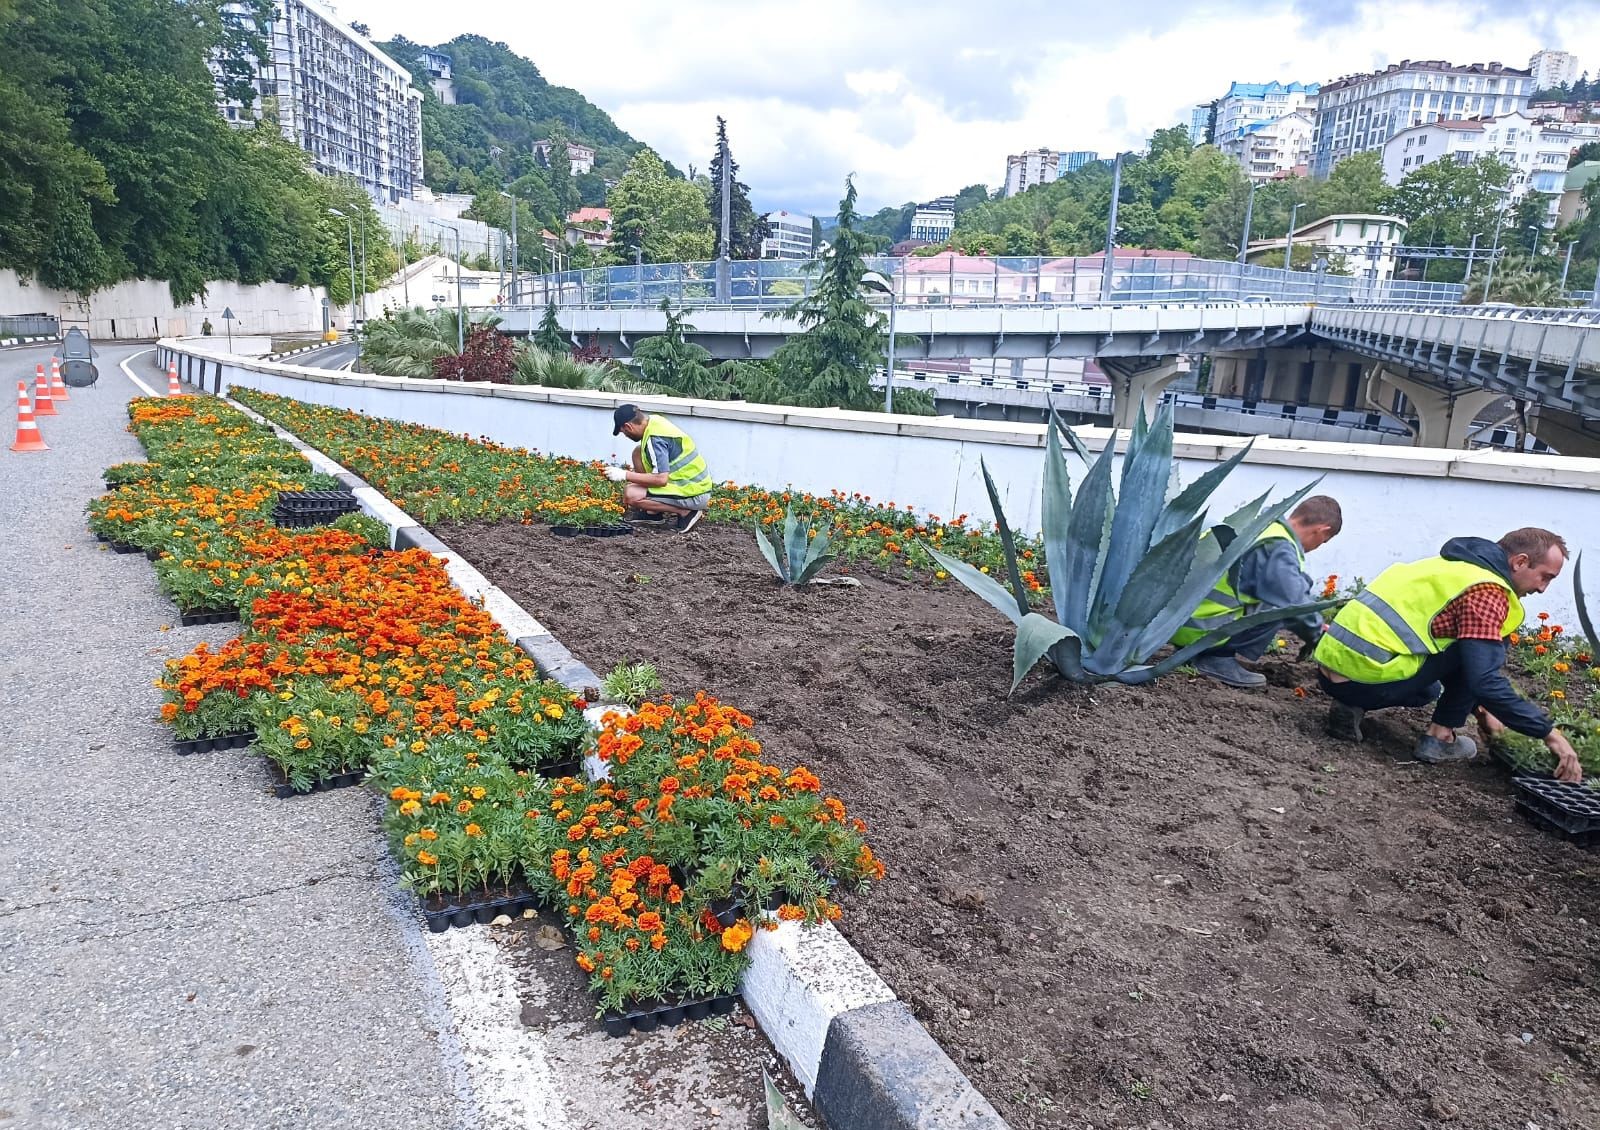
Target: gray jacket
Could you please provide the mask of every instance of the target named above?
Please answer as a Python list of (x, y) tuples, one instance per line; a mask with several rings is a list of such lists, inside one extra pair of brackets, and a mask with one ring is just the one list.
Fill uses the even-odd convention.
[[(1243, 555), (1233, 569), (1233, 587), (1240, 596), (1261, 602), (1261, 607), (1253, 611), (1312, 603), (1316, 598), (1315, 581), (1301, 570), (1297, 543), (1279, 538), (1257, 544)], [(1320, 638), (1324, 619), (1317, 612), (1284, 621), (1283, 627), (1308, 643)]]

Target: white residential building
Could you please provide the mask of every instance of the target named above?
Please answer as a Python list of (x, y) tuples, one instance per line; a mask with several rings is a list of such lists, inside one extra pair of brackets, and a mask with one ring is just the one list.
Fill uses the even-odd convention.
[(451, 57), (430, 48), (424, 48), (420, 54), (420, 61), (429, 74), (430, 87), (443, 104), (452, 105), (456, 103), (452, 77)]
[(312, 0), (278, 0), (270, 31), (268, 59), (257, 68), (255, 104), (249, 107), (221, 102), (221, 111), (233, 124), (253, 123), (263, 112), (269, 99), (283, 135), (306, 151), (318, 173), (355, 178), (378, 203), (392, 203), (410, 197), (422, 182), (421, 92), (412, 85), (412, 74), (335, 16), (331, 8)]
[(1387, 141), (1403, 129), (1431, 122), (1510, 114), (1526, 110), (1533, 83), (1530, 73), (1495, 62), (1457, 66), (1444, 61), (1404, 61), (1376, 73), (1347, 76), (1320, 86), (1311, 167), (1311, 175), (1324, 179), (1338, 162), (1357, 153), (1382, 150)]
[[(566, 142), (571, 175), (578, 175), (591, 172), (594, 166), (596, 152), (593, 148), (569, 139)], [(550, 156), (554, 143), (553, 139), (541, 139), (533, 143), (532, 150), (534, 156), (542, 164), (548, 166)]]
[(1008, 156), (1004, 192), (1005, 197), (1017, 195), (1036, 185), (1051, 182), (1059, 178), (1060, 153), (1047, 148), (1040, 148), (1019, 154)]
[(1314, 116), (1311, 110), (1302, 109), (1276, 119), (1251, 125), (1234, 144), (1232, 154), (1252, 181), (1261, 182), (1296, 175), (1303, 175), (1310, 160), (1314, 130)]
[(1575, 82), (1579, 76), (1577, 57), (1571, 53), (1545, 48), (1532, 56), (1529, 64), (1534, 90), (1547, 90), (1564, 85), (1569, 86)]
[[(1254, 140), (1251, 135), (1259, 132), (1264, 126), (1301, 111), (1315, 112), (1319, 89), (1317, 84), (1271, 82), (1265, 83), (1233, 83), (1228, 91), (1216, 104), (1215, 144), (1249, 171), (1250, 167), (1247, 152)], [(1290, 161), (1289, 167), (1306, 162)], [(1313, 121), (1308, 112), (1307, 122)]]
[(777, 259), (806, 260), (812, 258), (813, 217), (806, 214), (792, 213), (780, 210), (765, 215), (771, 235), (762, 241), (761, 259)]
[(1396, 183), (1421, 166), (1444, 158), (1465, 164), (1484, 156), (1494, 156), (1514, 170), (1507, 205), (1518, 202), (1531, 190), (1549, 197), (1549, 219), (1554, 221), (1566, 179), (1568, 158), (1579, 143), (1570, 123), (1559, 121), (1538, 121), (1518, 112), (1494, 118), (1465, 121), (1442, 121), (1416, 126), (1397, 133), (1384, 147), (1385, 181)]
[(956, 199), (952, 196), (945, 196), (918, 206), (913, 216), (910, 235), (911, 239), (925, 241), (929, 243), (942, 243), (948, 240), (952, 234), (955, 220), (954, 208)]
[[(1400, 217), (1372, 214), (1334, 214), (1301, 226), (1292, 234), (1295, 248), (1310, 246), (1316, 249), (1316, 255), (1342, 260), (1343, 269), (1352, 276), (1374, 284), (1393, 278), (1397, 247), (1404, 245), (1407, 222)], [(1250, 242), (1247, 259), (1276, 250), (1279, 263), (1287, 241), (1285, 237)]]

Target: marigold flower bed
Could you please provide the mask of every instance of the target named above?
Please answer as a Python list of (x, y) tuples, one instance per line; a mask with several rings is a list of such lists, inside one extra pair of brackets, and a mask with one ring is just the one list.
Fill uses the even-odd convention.
[[(614, 1014), (681, 998), (704, 998), (735, 991), (755, 928), (777, 925), (763, 908), (781, 895), (779, 917), (815, 922), (839, 914), (827, 895), (833, 881), (858, 887), (883, 873), (861, 836), (863, 830), (803, 767), (784, 772), (760, 759), (747, 717), (709, 697), (646, 704), (634, 715), (607, 714), (597, 740), (583, 717), (584, 700), (539, 677), (532, 661), (452, 584), (440, 561), (420, 550), (390, 552), (376, 523), (355, 515), (308, 534), (277, 530), (267, 519), (278, 489), (319, 489), (299, 455), (219, 401), (193, 398), (132, 402), (130, 426), (152, 456), (148, 471), (118, 470), (124, 486), (89, 507), (96, 531), (163, 551), (157, 566), (164, 587), (180, 601), (237, 606), (244, 620), (241, 636), (216, 648), (203, 644), (166, 667), (162, 714), (180, 740), (195, 742), (249, 732), (295, 793), (363, 773), (386, 792), (385, 829), (408, 886), (438, 907), (513, 901), (531, 890), (567, 919), (601, 1010)], [(609, 781), (541, 777), (540, 766), (571, 761), (592, 747), (612, 766)], [(731, 926), (711, 914), (710, 901), (738, 890), (745, 898)], [(458, 912), (429, 914), (429, 925), (442, 930)]]

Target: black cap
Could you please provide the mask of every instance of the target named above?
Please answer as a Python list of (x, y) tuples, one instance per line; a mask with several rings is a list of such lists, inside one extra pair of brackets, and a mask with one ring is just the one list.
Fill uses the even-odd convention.
[(615, 409), (613, 416), (614, 423), (613, 436), (620, 434), (623, 426), (633, 420), (639, 413), (637, 406), (632, 404), (622, 404)]

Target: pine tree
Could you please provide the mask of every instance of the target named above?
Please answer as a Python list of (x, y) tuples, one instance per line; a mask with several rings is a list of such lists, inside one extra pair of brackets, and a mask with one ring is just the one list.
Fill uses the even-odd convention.
[(730, 185), (730, 235), (728, 255), (733, 259), (760, 259), (762, 241), (770, 236), (770, 228), (764, 216), (756, 216), (748, 198), (748, 187), (738, 181), (738, 163), (732, 160), (731, 150), (727, 146), (726, 123), (720, 115), (717, 120), (717, 146), (709, 170), (711, 190), (709, 204), (718, 254), (721, 250), (721, 214), (724, 152), (728, 155)]
[(550, 354), (563, 355), (569, 352), (568, 340), (558, 324), (555, 303), (548, 301), (542, 318), (531, 343), (537, 348)]

